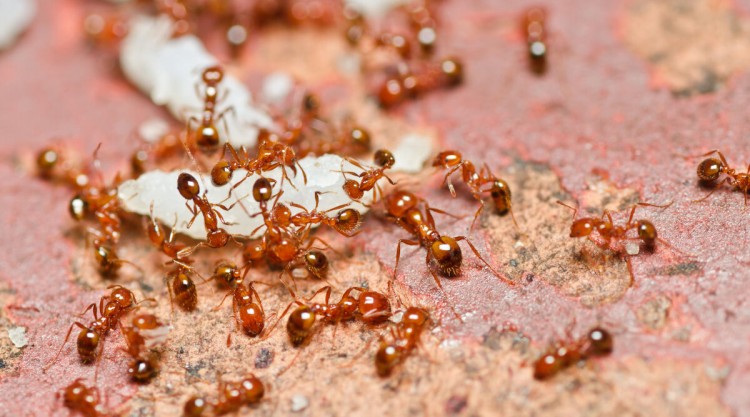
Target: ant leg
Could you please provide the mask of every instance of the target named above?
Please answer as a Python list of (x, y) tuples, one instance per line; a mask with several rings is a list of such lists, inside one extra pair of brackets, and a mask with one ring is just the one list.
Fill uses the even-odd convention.
[[(453, 168), (446, 174), (442, 183), (443, 185), (447, 183), (448, 185), (449, 190), (453, 198), (456, 198), (456, 195), (455, 188), (452, 183), (449, 179), (451, 175), (461, 168), (462, 164), (462, 163)], [(449, 167), (445, 166), (446, 170)]]
[(562, 201), (558, 200), (555, 202), (560, 205), (568, 208), (572, 210), (573, 210), (573, 216), (571, 216), (575, 219), (579, 209), (578, 207), (574, 207), (564, 203)]
[[(433, 212), (437, 213), (451, 217), (455, 219), (461, 219), (465, 218), (461, 216), (457, 216), (443, 210), (430, 207), (425, 201), (425, 205), (427, 206), (427, 212)], [(428, 217), (432, 217), (431, 215)]]
[(426, 265), (443, 297), (457, 319), (462, 323), (464, 322), (460, 315), (458, 313), (455, 307), (448, 296), (441, 283), (439, 278), (430, 266), (431, 252), (428, 250), (426, 255), (425, 262)]
[(397, 182), (393, 181), (389, 176), (383, 173), (383, 177), (387, 179), (391, 185), (397, 185)]
[(636, 283), (632, 266), (631, 257), (627, 255), (626, 259), (626, 263), (630, 278), (629, 288), (630, 287), (636, 286)]
[(505, 282), (509, 285), (516, 285), (515, 282), (500, 274), (482, 257), (475, 246), (464, 236), (455, 237), (456, 242), (464, 240), (470, 247), (475, 255), (489, 268), (492, 273)]
[(88, 328), (79, 322), (74, 322), (69, 328), (64, 341), (54, 358), (43, 368), (43, 373), (46, 373), (46, 370), (50, 368), (54, 364), (61, 354), (63, 349), (69, 338), (74, 326), (81, 328), (83, 330), (87, 330)]
[[(80, 317), (83, 317), (85, 314), (87, 312), (93, 308), (94, 313), (94, 318), (96, 321), (97, 317), (96, 303), (92, 303), (87, 307), (86, 307), (83, 311), (76, 316)], [(103, 298), (102, 300), (99, 301), (103, 301)]]
[(189, 229), (192, 225), (200, 212), (196, 206), (195, 205), (191, 208), (189, 204), (188, 200), (186, 200), (185, 203), (186, 206), (190, 212), (193, 215), (191, 219), (188, 223), (186, 227), (187, 228)]
[[(401, 245), (402, 243), (407, 245), (414, 246), (419, 246), (420, 244), (418, 241), (405, 239), (400, 239), (397, 245), (396, 258), (396, 259), (394, 267), (394, 273), (393, 278), (395, 281), (397, 274), (397, 270), (400, 258)], [(429, 250), (428, 253), (429, 255)]]
[[(216, 306), (211, 309), (211, 311), (218, 311), (223, 304), (226, 299), (231, 295), (233, 295), (233, 293), (232, 291), (228, 291), (226, 295), (225, 295), (220, 303)], [(234, 310), (234, 305), (233, 308)]]
[(713, 186), (713, 190), (710, 192), (705, 196), (704, 197), (697, 200), (692, 200), (691, 202), (695, 203), (704, 201), (705, 200), (710, 197), (713, 193), (717, 191), (719, 187), (725, 183), (732, 185), (732, 177), (728, 177), (723, 180), (718, 182)]
[(303, 181), (306, 186), (307, 183), (307, 176), (305, 171), (299, 162), (300, 161), (295, 160), (295, 162), (294, 162), (299, 168), (303, 175)]
[(475, 213), (474, 217), (470, 226), (469, 231), (471, 233), (480, 214), (483, 211), (484, 207), (484, 201), (480, 199), (479, 201), (480, 203), (479, 207)]

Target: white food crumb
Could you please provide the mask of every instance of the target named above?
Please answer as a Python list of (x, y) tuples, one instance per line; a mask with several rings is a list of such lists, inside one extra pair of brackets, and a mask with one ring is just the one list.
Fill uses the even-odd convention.
[(385, 16), (390, 10), (401, 5), (407, 4), (408, 0), (345, 0), (346, 6), (367, 17), (378, 18)]
[[(228, 211), (218, 210), (228, 224), (219, 225), (233, 235), (254, 238), (263, 234), (265, 228), (260, 228), (254, 235), (250, 236), (251, 232), (263, 224), (262, 216), (249, 217), (260, 212), (259, 205), (252, 197), (252, 187), (258, 176), (254, 173), (233, 190), (231, 197), (227, 199), (231, 185), (239, 183), (248, 173), (244, 170), (235, 171), (229, 184), (219, 187), (213, 185), (209, 176), (198, 175), (195, 171), (183, 170), (168, 172), (158, 170), (145, 173), (137, 179), (123, 182), (117, 190), (124, 210), (143, 215), (148, 215), (150, 206), (153, 202), (155, 219), (168, 226), (176, 223), (175, 232), (201, 240), (205, 239), (206, 233), (203, 218), (200, 214), (188, 230), (187, 225), (192, 216), (177, 188), (177, 179), (181, 172), (188, 172), (200, 180), (201, 186), (201, 196), (206, 191), (208, 200), (212, 203), (222, 204), (228, 207), (238, 200), (243, 201)], [(351, 201), (343, 189), (344, 179), (341, 170), (359, 173), (363, 171), (337, 155), (327, 154), (320, 157), (308, 156), (300, 160), (296, 177), (290, 168), (285, 168), (290, 180), (283, 180), (283, 194), (278, 201), (287, 204), (296, 203), (312, 211), (315, 205), (315, 192), (320, 191), (318, 211), (322, 211), (344, 204), (351, 203), (350, 207), (363, 214), (369, 209), (361, 203)], [(281, 167), (268, 171), (264, 171), (263, 176), (276, 182), (274, 188), (274, 199), (282, 180)], [(368, 205), (372, 200), (372, 191), (368, 191), (360, 201)], [(289, 206), (293, 215), (303, 210)], [(304, 170), (307, 176), (307, 183), (304, 182), (300, 167)]]
[(153, 118), (144, 122), (139, 126), (138, 131), (139, 136), (147, 143), (156, 143), (169, 132), (169, 124), (165, 121), (159, 118)]
[(395, 159), (395, 163), (392, 169), (405, 172), (414, 173), (420, 172), (423, 168), (425, 163), (432, 153), (432, 139), (427, 136), (416, 134), (409, 134), (404, 137), (392, 152)]
[(16, 348), (21, 348), (25, 347), (28, 343), (28, 339), (26, 335), (26, 327), (19, 326), (8, 329), (8, 334), (11, 341)]
[(10, 47), (31, 22), (37, 11), (36, 0), (0, 0), (0, 50)]
[(630, 255), (635, 255), (639, 254), (640, 250), (640, 245), (634, 242), (627, 242), (625, 246), (626, 252)]
[[(191, 117), (199, 116), (203, 107), (203, 84), (201, 78), (204, 68), (218, 64), (218, 60), (208, 52), (198, 38), (191, 35), (187, 35), (172, 39), (173, 23), (166, 15), (156, 18), (145, 16), (139, 16), (132, 19), (129, 34), (122, 42), (120, 58), (120, 64), (126, 77), (147, 95), (155, 104), (166, 106), (173, 116), (186, 124)], [(222, 139), (226, 139), (235, 146), (253, 146), (256, 142), (259, 128), (272, 128), (272, 119), (263, 111), (254, 105), (249, 90), (236, 78), (226, 72), (219, 86), (219, 102), (216, 115), (229, 108), (235, 109), (224, 114), (223, 120), (215, 124)], [(197, 128), (197, 122), (193, 122), (193, 128)]]

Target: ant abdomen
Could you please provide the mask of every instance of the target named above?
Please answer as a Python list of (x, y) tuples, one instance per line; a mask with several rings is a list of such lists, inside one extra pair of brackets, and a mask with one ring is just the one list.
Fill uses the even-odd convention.
[(365, 291), (360, 294), (357, 307), (362, 321), (368, 324), (378, 324), (388, 319), (391, 315), (391, 311), (390, 304), (386, 296), (380, 293), (372, 291)]
[(250, 304), (239, 307), (239, 319), (242, 328), (245, 333), (250, 336), (253, 337), (260, 335), (264, 328), (263, 311), (256, 303), (250, 303)]
[(308, 306), (300, 306), (290, 314), (287, 324), (287, 329), (291, 343), (295, 346), (299, 346), (304, 343), (307, 338), (310, 334), (315, 323), (316, 315)]
[(511, 190), (507, 183), (501, 179), (496, 179), (493, 183), (490, 192), (498, 214), (503, 215), (507, 214), (511, 209)]
[(211, 178), (214, 185), (218, 186), (222, 186), (228, 184), (232, 177), (233, 171), (231, 166), (226, 160), (221, 160), (215, 164), (211, 171)]
[(128, 369), (128, 373), (133, 381), (140, 383), (146, 383), (153, 379), (158, 373), (157, 367), (152, 358), (137, 358), (131, 362)]
[(443, 276), (450, 277), (455, 277), (461, 275), (462, 252), (456, 240), (448, 236), (442, 236), (434, 242), (433, 242), (430, 249), (436, 262), (438, 269)]
[(403, 351), (393, 344), (382, 344), (376, 353), (375, 358), (375, 363), (377, 374), (382, 377), (389, 376), (394, 368), (401, 362), (404, 355)]
[(613, 339), (610, 333), (606, 330), (597, 327), (590, 331), (587, 337), (588, 347), (586, 350), (586, 356), (602, 356), (610, 354), (613, 350)]
[(654, 247), (657, 239), (657, 231), (654, 225), (650, 221), (644, 220), (639, 220), (637, 223), (637, 230), (639, 238), (642, 240), (647, 247)]
[(177, 186), (178, 190), (183, 198), (187, 200), (191, 200), (197, 197), (200, 192), (200, 186), (198, 182), (193, 175), (183, 172), (178, 177)]
[(312, 276), (318, 279), (325, 279), (328, 271), (329, 263), (327, 258), (325, 254), (319, 251), (315, 250), (311, 250), (306, 253), (304, 257), (305, 262), (305, 266)]
[(724, 164), (719, 160), (715, 158), (708, 158), (703, 161), (698, 165), (697, 170), (697, 174), (700, 180), (707, 182), (712, 182), (718, 179), (720, 175), (724, 168)]
[(85, 328), (87, 329), (82, 329), (77, 338), (77, 350), (80, 358), (83, 363), (91, 363), (95, 361), (97, 355), (96, 351), (99, 345), (101, 336), (97, 331), (91, 328)]

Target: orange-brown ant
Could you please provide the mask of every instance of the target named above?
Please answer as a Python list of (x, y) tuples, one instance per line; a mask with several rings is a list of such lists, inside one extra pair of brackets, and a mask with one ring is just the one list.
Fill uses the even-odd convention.
[[(313, 225), (321, 224), (325, 224), (344, 236), (351, 237), (357, 234), (357, 229), (361, 222), (361, 215), (357, 210), (350, 208), (345, 208), (350, 204), (342, 204), (323, 211), (318, 211), (319, 197), (323, 192), (318, 191), (314, 192), (315, 204), (314, 208), (310, 211), (301, 205), (296, 203), (290, 203), (290, 206), (302, 210), (299, 212), (290, 216), (288, 222), (299, 229), (309, 228)], [(278, 210), (282, 213), (278, 217), (283, 221), (286, 217), (283, 208)], [(339, 210), (334, 218), (326, 214)], [(276, 205), (274, 211), (275, 213), (280, 205)]]
[[(219, 222), (227, 224), (223, 217), (216, 208), (220, 208), (226, 211), (230, 211), (234, 204), (228, 207), (218, 204), (209, 202), (206, 195), (206, 190), (200, 197), (200, 185), (194, 176), (187, 172), (183, 172), (178, 176), (177, 185), (178, 190), (183, 198), (185, 198), (187, 207), (193, 215), (186, 228), (190, 228), (198, 215), (202, 214), (204, 221), (204, 225), (207, 232), (206, 241), (200, 243), (195, 247), (183, 250), (183, 255), (188, 255), (201, 246), (206, 246), (212, 248), (220, 248), (225, 246), (233, 236), (224, 229), (219, 227)], [(188, 204), (191, 200), (194, 203), (192, 207)]]
[[(297, 304), (298, 306), (289, 316), (287, 323), (287, 332), (291, 341), (294, 346), (300, 346), (311, 336), (317, 316), (320, 316), (323, 321), (329, 323), (337, 323), (358, 318), (366, 324), (378, 324), (388, 319), (391, 315), (390, 303), (385, 295), (360, 287), (351, 287), (344, 292), (339, 302), (330, 304), (330, 298), (332, 290), (331, 286), (325, 286), (316, 291), (311, 297), (304, 301), (299, 300), (294, 292), (289, 288), (290, 293), (295, 300), (289, 304), (280, 317), (283, 317), (292, 305)], [(310, 303), (320, 293), (325, 293), (324, 303)], [(359, 291), (359, 296), (355, 297), (350, 294), (355, 291)]]
[[(77, 412), (86, 417), (104, 417), (109, 414), (104, 411), (104, 407), (100, 402), (101, 400), (99, 391), (97, 387), (88, 387), (82, 382), (83, 378), (78, 378), (65, 388), (62, 393), (63, 401), (64, 406), (74, 412)], [(58, 393), (58, 398), (61, 393)]]
[[(373, 159), (378, 168), (368, 169), (355, 160), (347, 158), (346, 160), (353, 165), (363, 170), (363, 172), (359, 173), (348, 171), (342, 171), (345, 181), (343, 189), (350, 199), (357, 201), (363, 197), (365, 192), (375, 189), (373, 196), (373, 201), (377, 201), (379, 187), (377, 183), (381, 178), (386, 178), (391, 184), (395, 185), (395, 182), (385, 174), (385, 170), (391, 168), (395, 163), (395, 159), (392, 153), (387, 150), (382, 149), (375, 152)], [(352, 179), (347, 179), (346, 174), (360, 177), (359, 181)], [(382, 189), (380, 193), (382, 196)]]
[(395, 367), (404, 361), (419, 343), (421, 334), (425, 329), (430, 317), (428, 313), (422, 309), (414, 307), (409, 307), (403, 314), (402, 320), (393, 328), (391, 328), (391, 336), (392, 340), (389, 342), (382, 341), (375, 355), (375, 364), (376, 370), (379, 376), (384, 377), (389, 376)]
[(208, 410), (213, 410), (213, 414), (218, 416), (238, 412), (243, 406), (255, 404), (261, 401), (265, 393), (265, 386), (255, 375), (251, 374), (239, 382), (233, 382), (227, 383), (219, 378), (218, 391), (218, 398), (216, 402), (212, 403), (200, 397), (193, 397), (188, 400), (185, 405), (184, 410), (186, 417), (200, 417)]
[(585, 339), (574, 343), (563, 344), (559, 344), (555, 348), (551, 349), (536, 360), (533, 365), (534, 369), (533, 374), (535, 379), (540, 380), (545, 380), (550, 378), (557, 374), (561, 371), (589, 358), (609, 355), (613, 350), (613, 338), (607, 330), (597, 327), (590, 330)]
[(530, 70), (534, 73), (540, 75), (545, 74), (547, 67), (547, 60), (548, 48), (546, 39), (547, 35), (546, 21), (547, 13), (546, 9), (539, 7), (531, 7), (524, 12), (521, 22), (521, 34), (527, 44), (527, 52)]
[(103, 339), (111, 329), (115, 328), (120, 318), (138, 304), (132, 291), (119, 285), (110, 286), (111, 292), (100, 299), (97, 311), (97, 304), (92, 302), (79, 316), (83, 316), (87, 311), (92, 310), (94, 319), (88, 326), (76, 321), (70, 326), (63, 342), (55, 357), (45, 366), (44, 370), (48, 369), (57, 359), (62, 352), (65, 345), (69, 339), (74, 327), (80, 327), (80, 331), (77, 338), (77, 350), (82, 363), (93, 363), (101, 353)]
[(155, 377), (158, 371), (158, 365), (156, 356), (149, 352), (150, 349), (163, 341), (166, 336), (167, 328), (158, 318), (151, 314), (139, 314), (134, 317), (131, 326), (120, 326), (121, 331), (126, 342), (127, 347), (126, 352), (130, 354), (133, 359), (130, 363), (128, 369), (128, 373), (133, 381), (140, 383), (146, 383)]
[(226, 298), (232, 295), (233, 299), (232, 308), (237, 327), (242, 329), (248, 336), (253, 337), (259, 336), (262, 333), (265, 326), (265, 312), (259, 295), (254, 286), (254, 282), (249, 282), (246, 288), (243, 285), (244, 278), (249, 269), (249, 265), (245, 267), (245, 274), (233, 263), (222, 261), (216, 267), (214, 273), (211, 278), (225, 286), (232, 289), (214, 310), (220, 308)]
[[(227, 124), (225, 118), (230, 111), (233, 115), (235, 111), (233, 107), (229, 107), (221, 112), (216, 114), (219, 94), (218, 86), (225, 74), (220, 66), (211, 66), (204, 70), (201, 77), (205, 87), (203, 93), (204, 107), (200, 118), (192, 116), (188, 119), (188, 137), (192, 137), (191, 127), (194, 122), (198, 123), (197, 139), (195, 140), (196, 144), (201, 151), (205, 153), (212, 153), (219, 149), (221, 143), (218, 130), (216, 125), (220, 120), (224, 122), (225, 130), (227, 130)], [(198, 97), (202, 95), (197, 91)]]
[[(629, 213), (628, 219), (625, 225), (615, 225), (609, 210), (605, 210), (601, 218), (588, 217), (576, 219), (579, 209), (568, 205), (558, 200), (557, 203), (572, 210), (574, 219), (570, 229), (570, 237), (576, 238), (585, 237), (602, 249), (608, 249), (625, 257), (632, 283), (634, 279), (630, 257), (631, 255), (626, 249), (622, 242), (627, 241), (640, 240), (648, 251), (653, 251), (657, 241), (673, 250), (678, 251), (658, 236), (656, 228), (651, 221), (642, 219), (633, 221), (635, 211), (638, 206), (665, 208), (669, 207), (672, 203), (665, 205), (657, 205), (643, 202), (633, 205)], [(636, 230), (638, 237), (628, 237), (629, 230)], [(593, 235), (594, 231), (599, 238), (595, 239)]]
[(385, 108), (393, 107), (408, 99), (413, 98), (439, 88), (459, 86), (463, 81), (464, 74), (463, 65), (460, 60), (454, 57), (448, 57), (438, 62), (434, 62), (406, 65), (391, 71), (377, 89), (377, 97), (380, 105)]
[(196, 286), (191, 276), (194, 272), (192, 268), (179, 262), (174, 269), (166, 275), (166, 280), (171, 306), (175, 303), (182, 309), (189, 312), (197, 309), (198, 299)]
[[(714, 189), (704, 197), (695, 201), (702, 201), (706, 199), (715, 192), (718, 187), (725, 183), (742, 192), (744, 196), (745, 205), (747, 205), (748, 199), (748, 192), (750, 192), (750, 164), (745, 173), (738, 172), (736, 169), (730, 167), (722, 153), (716, 149), (701, 156), (709, 156), (715, 154), (719, 155), (719, 159), (713, 158), (707, 158), (700, 163), (697, 168), (697, 175), (700, 181), (707, 184), (712, 184)], [(721, 180), (719, 180), (722, 174), (726, 176)]]
[[(417, 197), (413, 193), (402, 190), (396, 190), (388, 195), (385, 199), (385, 206), (388, 216), (404, 229), (414, 236), (417, 240), (405, 239), (400, 239), (397, 248), (394, 269), (394, 279), (396, 274), (401, 254), (401, 245), (422, 246), (427, 250), (425, 262), (437, 285), (447, 299), (439, 278), (431, 266), (433, 261), (440, 275), (447, 277), (456, 277), (460, 275), (463, 258), (461, 249), (457, 242), (465, 240), (473, 252), (497, 277), (513, 286), (514, 282), (500, 275), (480, 254), (474, 245), (464, 236), (451, 237), (446, 235), (441, 235), (436, 229), (432, 212), (450, 215), (444, 211), (429, 207), (427, 202)], [(425, 206), (424, 212), (418, 208), (420, 201)]]
[[(448, 171), (445, 176), (443, 183), (447, 183), (450, 192), (453, 197), (456, 197), (455, 189), (450, 178), (453, 173), (460, 170), (462, 180), (469, 188), (473, 197), (481, 203), (475, 214), (470, 229), (471, 230), (484, 207), (483, 193), (489, 192), (495, 205), (496, 210), (501, 216), (510, 213), (514, 223), (518, 227), (511, 205), (511, 192), (507, 183), (503, 180), (498, 178), (492, 173), (485, 163), (478, 173), (472, 162), (463, 158), (460, 152), (452, 150), (447, 150), (439, 153), (433, 161), (432, 167), (441, 167)], [(489, 184), (490, 188), (482, 188)]]

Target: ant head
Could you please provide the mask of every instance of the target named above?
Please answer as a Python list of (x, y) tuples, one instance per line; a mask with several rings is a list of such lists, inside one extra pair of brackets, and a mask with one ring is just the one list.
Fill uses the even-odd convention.
[(430, 250), (437, 264), (438, 268), (442, 275), (449, 277), (455, 277), (460, 275), (460, 269), (462, 261), (462, 252), (456, 240), (448, 236), (441, 236), (439, 239), (432, 243)]
[(65, 404), (68, 405), (77, 404), (84, 400), (85, 397), (89, 395), (89, 388), (83, 383), (81, 377), (72, 383), (64, 389), (63, 396)]
[(304, 257), (306, 266), (312, 275), (316, 278), (321, 279), (325, 278), (326, 273), (329, 265), (327, 257), (324, 253), (316, 250), (311, 250), (306, 253)]
[(240, 384), (240, 389), (242, 393), (243, 400), (247, 403), (255, 403), (261, 400), (265, 393), (265, 388), (262, 382), (256, 376), (251, 374), (250, 376), (242, 380)]
[(570, 236), (575, 238), (589, 236), (597, 226), (598, 226), (602, 223), (598, 219), (588, 218), (581, 218), (573, 222), (570, 229)]
[(272, 211), (273, 218), (277, 223), (286, 224), (290, 221), (291, 217), (291, 211), (288, 206), (282, 203), (277, 203), (274, 207)]
[(358, 200), (364, 196), (364, 192), (360, 188), (360, 183), (353, 179), (349, 179), (344, 182), (343, 188), (348, 197), (354, 200)]
[(456, 58), (450, 57), (442, 60), (440, 64), (440, 68), (443, 75), (446, 79), (447, 84), (450, 86), (455, 86), (461, 84), (463, 80), (463, 66), (460, 60)]
[(407, 211), (417, 206), (418, 202), (418, 198), (411, 192), (400, 190), (396, 190), (388, 195), (385, 200), (386, 209), (390, 215), (399, 218), (403, 217)]
[(272, 196), (272, 186), (269, 180), (265, 177), (261, 177), (256, 180), (253, 186), (253, 197), (255, 201), (259, 202), (266, 202), (270, 200)]
[(220, 66), (212, 66), (205, 69), (202, 74), (202, 81), (208, 85), (213, 85), (217, 84), (222, 81), (224, 73)]
[(698, 165), (697, 170), (697, 174), (700, 180), (709, 182), (714, 181), (718, 178), (724, 168), (724, 164), (720, 160), (713, 158), (708, 158), (703, 161)]
[(188, 173), (184, 172), (179, 175), (177, 182), (177, 188), (182, 197), (187, 200), (191, 200), (197, 197), (200, 192), (200, 186), (198, 182), (194, 176)]
[(202, 416), (208, 407), (208, 402), (204, 398), (200, 397), (193, 396), (187, 400), (183, 408), (183, 412), (184, 416), (189, 417), (198, 417)]
[(201, 127), (197, 137), (196, 144), (203, 153), (210, 154), (218, 150), (220, 143), (219, 133), (215, 126), (209, 124)]
[(432, 166), (437, 167), (454, 167), (462, 162), (462, 156), (460, 152), (450, 150), (452, 151), (445, 151), (441, 152), (437, 155), (433, 161)]
[(370, 133), (365, 129), (359, 126), (355, 126), (350, 130), (349, 134), (349, 138), (354, 145), (359, 149), (363, 151), (369, 150), (371, 145), (371, 140)]
[(83, 220), (86, 215), (88, 211), (88, 202), (79, 195), (75, 195), (71, 200), (69, 204), (69, 213), (73, 219), (79, 221)]
[(391, 316), (391, 307), (387, 297), (383, 294), (373, 291), (365, 291), (360, 294), (358, 301), (358, 309), (363, 321), (372, 324), (383, 322)]
[(102, 245), (98, 245), (95, 252), (95, 258), (98, 264), (100, 272), (106, 275), (111, 274), (115, 272), (119, 269), (120, 264), (117, 262), (118, 258), (114, 250), (106, 246)]
[(162, 326), (162, 324), (157, 317), (152, 314), (139, 314), (134, 317), (132, 321), (133, 326), (139, 329), (144, 330), (152, 330)]
[(378, 101), (382, 107), (387, 108), (395, 106), (404, 100), (407, 95), (406, 88), (400, 78), (396, 76), (389, 78), (381, 85), (378, 94)]
[(585, 354), (589, 356), (602, 356), (610, 354), (613, 350), (613, 337), (608, 331), (602, 328), (597, 327), (592, 329), (591, 329), (587, 336), (586, 342), (587, 344)]
[(265, 251), (265, 243), (261, 240), (256, 240), (247, 243), (243, 251), (243, 257), (244, 261), (251, 264), (262, 261), (264, 259)]
[(110, 298), (114, 300), (120, 308), (125, 309), (131, 307), (136, 304), (135, 296), (132, 291), (124, 287), (118, 287), (114, 288), (111, 294), (110, 293)]
[(214, 185), (218, 186), (222, 186), (227, 184), (231, 179), (233, 172), (232, 168), (228, 162), (224, 160), (219, 160), (214, 166), (211, 171), (211, 178)]
[(207, 234), (206, 241), (209, 247), (214, 248), (220, 248), (224, 247), (228, 243), (230, 238), (230, 234), (224, 229), (219, 228), (214, 230), (210, 230)]
[(346, 233), (350, 233), (354, 231), (359, 225), (361, 221), (361, 216), (359, 212), (351, 208), (347, 208), (339, 212), (336, 217), (336, 229)]
[(375, 152), (373, 159), (376, 165), (383, 168), (391, 168), (395, 163), (395, 159), (392, 153), (387, 150), (382, 149)]
[(654, 225), (650, 221), (644, 220), (639, 220), (636, 224), (639, 238), (648, 246), (653, 246), (657, 238), (657, 231)]

